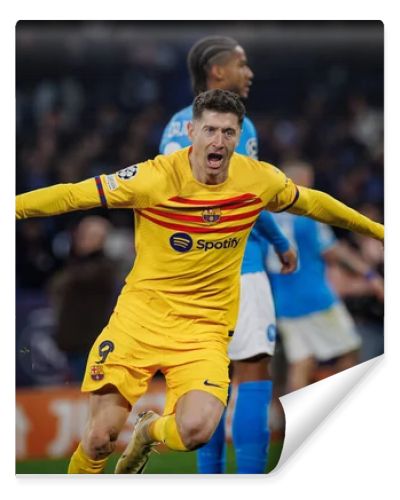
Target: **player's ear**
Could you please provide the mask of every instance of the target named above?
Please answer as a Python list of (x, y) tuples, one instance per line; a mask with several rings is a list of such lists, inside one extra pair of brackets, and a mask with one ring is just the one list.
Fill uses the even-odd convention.
[(194, 126), (192, 121), (189, 121), (187, 125), (188, 135), (189, 139), (192, 141), (193, 141), (194, 130)]
[(238, 123), (237, 131), (236, 140), (236, 144), (235, 149), (237, 148), (240, 142), (240, 140), (242, 132), (242, 128)]
[(209, 75), (213, 80), (218, 81), (222, 81), (224, 77), (224, 67), (220, 65), (214, 64), (213, 64), (210, 69), (209, 71)]
[(236, 142), (235, 149), (239, 146), (241, 135), (241, 130), (240, 128), (238, 134), (236, 138)]

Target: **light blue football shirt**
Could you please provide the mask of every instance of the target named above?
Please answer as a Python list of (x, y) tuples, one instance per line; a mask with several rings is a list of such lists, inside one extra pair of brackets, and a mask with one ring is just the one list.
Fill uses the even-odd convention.
[(339, 300), (326, 278), (326, 265), (322, 254), (336, 244), (336, 237), (330, 227), (303, 216), (297, 216), (284, 212), (273, 216), (288, 237), (291, 244), (298, 251), (298, 268), (293, 274), (287, 275), (279, 274), (280, 262), (272, 252), (268, 251), (266, 262), (269, 277), (274, 299), (277, 318), (285, 317), (294, 318), (325, 310), (329, 308)]
[[(253, 229), (250, 233), (244, 256), (242, 268), (242, 274), (253, 272), (265, 271), (264, 258), (265, 248), (266, 244), (265, 239), (269, 241), (279, 253), (283, 253), (289, 249), (289, 242), (269, 212), (263, 211), (260, 215)], [(188, 124), (192, 119), (192, 106), (188, 106), (175, 114), (166, 127), (161, 138), (160, 149), (160, 154), (169, 154), (192, 144), (188, 136)], [(243, 123), (240, 141), (236, 149), (237, 153), (245, 155), (255, 159), (258, 157), (258, 142), (256, 130), (253, 124), (249, 118), (245, 117)]]

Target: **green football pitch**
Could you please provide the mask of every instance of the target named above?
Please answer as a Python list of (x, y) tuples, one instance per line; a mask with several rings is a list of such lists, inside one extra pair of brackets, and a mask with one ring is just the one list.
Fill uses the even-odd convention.
[[(189, 452), (185, 453), (179, 452), (168, 452), (159, 454), (153, 453), (146, 469), (146, 474), (191, 474), (196, 473), (196, 452)], [(46, 460), (33, 460), (16, 462), (16, 474), (65, 474), (68, 466), (68, 459), (51, 459)], [(273, 442), (270, 446), (269, 464), (266, 472), (271, 471), (276, 465), (280, 457), (282, 446), (282, 442)], [(233, 447), (229, 444), (227, 456), (227, 474), (235, 474), (235, 457)], [(115, 455), (110, 458), (105, 471), (106, 474), (112, 474), (119, 455)]]

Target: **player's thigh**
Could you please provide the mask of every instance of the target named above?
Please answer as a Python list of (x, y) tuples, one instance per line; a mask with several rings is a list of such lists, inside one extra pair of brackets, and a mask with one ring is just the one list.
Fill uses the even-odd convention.
[[(162, 371), (166, 378), (167, 392), (166, 404), (164, 411), (165, 416), (174, 412), (178, 401), (185, 395), (192, 391), (204, 392), (208, 401), (207, 395), (213, 396), (210, 401), (214, 398), (220, 402), (223, 408), (227, 404), (229, 383), (229, 360), (227, 353), (226, 344), (217, 342), (209, 343), (206, 346), (191, 350), (172, 353), (166, 359), (166, 364)], [(192, 401), (191, 396), (188, 400)]]

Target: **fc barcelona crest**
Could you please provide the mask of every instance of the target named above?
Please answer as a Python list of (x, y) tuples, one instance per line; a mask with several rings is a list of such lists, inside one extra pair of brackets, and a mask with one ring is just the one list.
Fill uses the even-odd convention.
[(206, 223), (211, 225), (220, 222), (221, 216), (221, 210), (218, 206), (217, 208), (208, 208), (203, 210), (202, 213), (202, 220)]
[(103, 379), (104, 377), (104, 371), (103, 366), (99, 365), (94, 365), (90, 367), (90, 375), (93, 381), (99, 381)]

